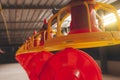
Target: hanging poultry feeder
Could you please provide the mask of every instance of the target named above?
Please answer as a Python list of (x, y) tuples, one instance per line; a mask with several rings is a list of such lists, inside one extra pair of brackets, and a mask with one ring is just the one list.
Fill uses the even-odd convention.
[[(100, 68), (98, 66), (92, 57), (91, 57), (86, 53), (82, 51), (76, 49), (81, 49), (98, 47), (115, 45), (120, 44), (120, 35), (119, 37), (120, 31), (119, 33), (120, 27), (120, 23), (118, 15), (116, 10), (113, 6), (106, 4), (95, 2), (95, 0), (73, 0), (75, 1), (71, 1), (71, 3), (61, 9), (48, 20), (47, 24), (45, 20), (44, 22), (43, 29), (37, 33), (35, 32), (36, 33), (20, 47), (16, 53), (16, 57), (17, 61), (21, 64), (26, 71), (30, 79), (31, 80), (102, 80), (102, 76)], [(106, 11), (114, 13), (116, 17), (117, 21), (118, 31), (112, 31), (106, 32), (104, 28), (104, 26), (102, 22), (102, 18), (95, 12), (100, 9), (102, 9)], [(64, 21), (70, 14), (71, 16), (70, 31), (67, 35), (63, 35), (61, 32), (61, 25), (62, 25)], [(56, 23), (57, 25), (56, 29), (57, 31), (55, 33), (53, 30), (52, 25)], [(96, 20), (96, 18), (98, 18), (100, 22), (101, 28), (98, 27)], [(54, 51), (58, 50), (60, 51), (55, 54), (53, 54), (49, 51)], [(55, 35), (54, 37), (51, 35)]]

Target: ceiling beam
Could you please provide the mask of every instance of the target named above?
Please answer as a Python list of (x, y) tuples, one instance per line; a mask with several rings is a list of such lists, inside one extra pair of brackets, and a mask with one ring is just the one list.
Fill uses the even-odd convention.
[[(39, 23), (44, 21), (6, 21), (6, 23)], [(2, 21), (0, 21), (0, 23), (5, 23)]]
[(22, 45), (22, 43), (18, 43), (16, 44), (9, 44), (11, 45), (6, 44), (2, 44), (1, 43), (0, 48), (9, 47), (18, 47)]
[[(19, 32), (24, 31), (33, 31), (33, 33), (36, 29), (37, 31), (41, 29), (40, 28), (36, 28), (30, 29), (32, 28), (28, 29), (8, 29), (8, 31), (12, 31), (16, 32), (21, 31)], [(4, 29), (0, 29), (0, 33), (1, 32), (7, 31)]]
[(63, 7), (64, 5), (63, 6), (53, 5), (52, 6), (46, 5), (8, 5), (2, 4), (2, 8), (5, 9), (49, 9), (58, 8), (58, 9)]
[[(8, 5), (8, 4), (2, 4), (2, 7), (3, 9), (53, 9), (53, 8), (56, 8), (59, 9), (65, 6), (65, 5), (53, 5), (51, 6), (51, 5), (11, 5), (10, 4)], [(117, 7), (116, 5), (120, 4), (120, 1), (118, 0), (112, 3), (111, 5), (115, 6), (115, 7)], [(66, 5), (67, 5), (67, 4)]]

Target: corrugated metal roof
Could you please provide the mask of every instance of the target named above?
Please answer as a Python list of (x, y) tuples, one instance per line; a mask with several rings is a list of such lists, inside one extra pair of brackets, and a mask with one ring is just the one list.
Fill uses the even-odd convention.
[[(8, 39), (7, 35), (6, 30), (2, 16), (0, 14), (0, 45), (9, 44), (9, 45), (12, 44), (20, 44), (24, 42), (29, 36), (33, 34), (34, 30), (40, 30), (40, 28), (41, 28), (43, 24), (43, 20), (46, 19), (48, 20), (53, 14), (52, 13), (52, 8), (55, 7), (59, 8), (62, 7), (70, 2), (72, 0), (1, 0), (0, 2), (3, 8), (3, 13), (6, 19), (7, 26), (9, 35), (10, 36), (10, 40), (11, 42), (8, 41)], [(67, 22), (62, 25), (64, 26), (68, 25), (68, 23), (70, 22)], [(96, 0), (99, 1), (106, 1), (104, 0)], [(112, 1), (114, 0), (109, 0), (109, 2)]]
[[(45, 9), (47, 8), (43, 9), (44, 8), (33, 9), (27, 8), (29, 9), (24, 9), (24, 6), (29, 6), (33, 5), (35, 6), (39, 5), (46, 6), (44, 5), (51, 6), (53, 5), (64, 4), (62, 3), (66, 1), (60, 0), (55, 0), (57, 1), (53, 0), (1, 0), (1, 4), (4, 5), (3, 7), (4, 8), (4, 6), (17, 6), (15, 5), (23, 7), (22, 8), (22, 9), (18, 7), (18, 10), (17, 8), (13, 9), (11, 8), (9, 9), (3, 9), (4, 16), (6, 17), (6, 21), (8, 26), (8, 31), (11, 39), (11, 43), (14, 44), (14, 42), (19, 41), (17, 40), (19, 37), (19, 40), (22, 44), (23, 40), (27, 39), (29, 35), (33, 33), (34, 30), (40, 30), (41, 26), (42, 26), (43, 22), (44, 19), (48, 19), (52, 14), (51, 9)], [(5, 27), (3, 22), (4, 22), (2, 18), (2, 16), (0, 16), (0, 26), (1, 26), (0, 28), (2, 32), (0, 33), (2, 37), (3, 36), (4, 36), (3, 38), (1, 37), (1, 40), (2, 42), (5, 36), (6, 41), (7, 40), (7, 36), (5, 31)], [(5, 44), (8, 44), (8, 40), (7, 43)], [(18, 38), (15, 38), (16, 37)]]

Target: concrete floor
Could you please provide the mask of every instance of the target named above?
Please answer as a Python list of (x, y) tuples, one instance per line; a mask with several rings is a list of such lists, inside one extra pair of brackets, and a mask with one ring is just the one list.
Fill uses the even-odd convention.
[[(0, 80), (29, 80), (25, 72), (21, 66), (17, 63), (13, 63), (11, 64), (0, 64)], [(103, 80), (120, 80), (120, 75), (119, 77), (110, 75), (103, 75)]]

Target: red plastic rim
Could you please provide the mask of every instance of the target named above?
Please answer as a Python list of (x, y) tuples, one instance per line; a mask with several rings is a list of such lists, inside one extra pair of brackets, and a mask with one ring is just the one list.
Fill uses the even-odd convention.
[(101, 71), (99, 67), (93, 59), (93, 58), (89, 56), (89, 55), (84, 52), (80, 50), (78, 50), (71, 48), (67, 48), (57, 53), (48, 60), (46, 64), (42, 70), (40, 75), (39, 80), (102, 80), (102, 78)]
[(43, 51), (41, 52), (34, 52), (23, 54), (17, 55), (16, 58), (19, 63), (20, 63), (27, 73), (29, 77), (30, 80), (39, 80), (38, 77), (41, 71), (44, 66), (44, 65), (46, 62), (53, 54), (49, 52)]

